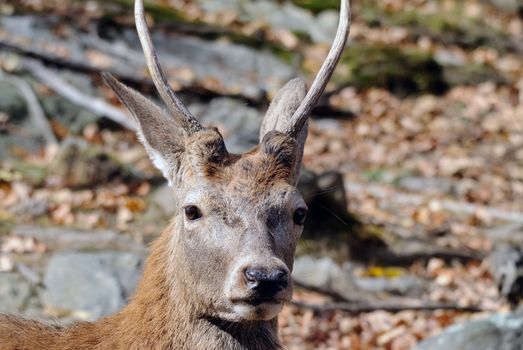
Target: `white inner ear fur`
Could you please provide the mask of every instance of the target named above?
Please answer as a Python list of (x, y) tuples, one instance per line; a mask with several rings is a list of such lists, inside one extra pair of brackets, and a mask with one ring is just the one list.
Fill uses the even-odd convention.
[(147, 142), (141, 132), (137, 133), (139, 140), (143, 145), (148, 155), (155, 167), (161, 171), (163, 176), (167, 179), (169, 187), (173, 187), (171, 176), (170, 168), (167, 161), (161, 156), (159, 152), (152, 148)]

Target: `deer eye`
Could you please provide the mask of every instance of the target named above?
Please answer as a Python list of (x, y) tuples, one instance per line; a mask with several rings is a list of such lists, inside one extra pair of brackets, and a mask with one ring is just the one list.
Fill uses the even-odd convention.
[(307, 215), (307, 209), (303, 208), (300, 208), (296, 209), (293, 215), (293, 220), (295, 224), (299, 225), (303, 225)]
[(188, 220), (192, 221), (198, 219), (202, 216), (201, 212), (198, 207), (197, 207), (193, 205), (189, 205), (184, 208), (185, 215)]

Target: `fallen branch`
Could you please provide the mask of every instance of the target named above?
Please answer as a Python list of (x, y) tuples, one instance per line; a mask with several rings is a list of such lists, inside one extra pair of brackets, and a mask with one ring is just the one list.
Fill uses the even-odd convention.
[[(27, 48), (0, 38), (0, 47), (14, 52), (23, 56), (35, 59), (44, 63), (47, 65), (66, 69), (78, 72), (98, 75), (105, 70), (93, 65), (86, 63), (73, 60), (67, 59), (41, 51), (35, 50), (31, 48)], [(119, 72), (110, 71), (114, 76), (128, 84), (136, 86), (138, 85), (154, 87), (151, 81), (134, 76), (118, 73)]]
[(57, 145), (58, 141), (41, 106), (35, 93), (27, 82), (20, 78), (0, 72), (0, 80), (4, 80), (17, 88), (20, 92), (27, 104), (29, 115), (36, 127), (35, 130), (38, 130), (48, 145)]
[(364, 291), (357, 290), (351, 291), (353, 295), (354, 299), (350, 299), (333, 290), (326, 287), (317, 286), (313, 286), (299, 281), (294, 278), (293, 281), (294, 286), (310, 291), (324, 295), (329, 297), (333, 300), (345, 303), (352, 303), (362, 297)]
[(98, 115), (106, 117), (130, 130), (135, 130), (136, 126), (133, 120), (125, 113), (120, 109), (109, 104), (101, 99), (86, 95), (70, 84), (58, 76), (57, 74), (43, 66), (40, 62), (33, 60), (26, 59), (22, 61), (25, 69), (26, 69), (37, 78), (54, 91), (74, 104), (91, 111)]
[(311, 304), (298, 301), (291, 301), (290, 304), (299, 308), (311, 310), (317, 313), (321, 313), (333, 311), (341, 311), (353, 314), (358, 314), (380, 310), (394, 313), (408, 310), (413, 311), (432, 311), (441, 310), (467, 312), (480, 312), (487, 311), (477, 306), (460, 306), (455, 304), (437, 303), (428, 302), (406, 303), (400, 304), (394, 301), (376, 301), (371, 303), (367, 302), (335, 303), (315, 304)]
[[(67, 59), (41, 51), (23, 47), (7, 40), (0, 39), (0, 47), (17, 53), (23, 56), (35, 59), (44, 63), (49, 66), (71, 70), (77, 72), (96, 75), (98, 76), (103, 72), (107, 72), (112, 74), (118, 79), (132, 87), (146, 87), (154, 89), (154, 86), (151, 80), (127, 74), (123, 74), (110, 69), (105, 69), (86, 63)], [(194, 85), (190, 86), (183, 86), (177, 90), (178, 93), (192, 95), (196, 96), (204, 100), (208, 100), (219, 97), (225, 97), (243, 101), (249, 105), (258, 108), (265, 108), (269, 102), (266, 97), (255, 99), (239, 94), (221, 93), (199, 85)], [(328, 104), (328, 99), (324, 97), (317, 106), (313, 109), (312, 114), (319, 117), (355, 117), (351, 112), (335, 109)], [(99, 42), (97, 47), (102, 48)]]
[[(482, 213), (491, 218), (514, 222), (523, 223), (523, 212), (513, 211), (492, 207), (463, 202), (442, 199), (437, 201), (442, 209), (455, 213), (474, 214)], [(426, 197), (414, 194), (400, 193), (384, 186), (367, 183), (364, 184), (349, 181), (345, 182), (348, 193), (353, 192), (366, 193), (376, 198), (394, 202), (399, 204), (412, 205), (421, 205), (427, 201)]]
[[(24, 47), (0, 38), (0, 47), (14, 52), (23, 56), (35, 59), (44, 63), (49, 66), (71, 70), (77, 72), (96, 75), (98, 76), (103, 72), (110, 73), (123, 82), (133, 87), (144, 87), (154, 88), (152, 81), (148, 79), (138, 77), (134, 75), (125, 74), (109, 69), (101, 68), (91, 64), (63, 58), (55, 55), (49, 54), (45, 52)], [(253, 99), (240, 94), (234, 94), (220, 93), (201, 86), (195, 85), (193, 86), (184, 86), (177, 90), (178, 93), (184, 93), (197, 96), (200, 98), (208, 100), (217, 97), (225, 97), (237, 99), (244, 101), (249, 104), (255, 106), (261, 106), (267, 103), (266, 99)]]

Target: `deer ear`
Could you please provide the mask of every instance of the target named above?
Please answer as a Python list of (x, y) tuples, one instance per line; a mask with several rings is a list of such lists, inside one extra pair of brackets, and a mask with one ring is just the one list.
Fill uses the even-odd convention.
[(165, 111), (139, 93), (123, 84), (111, 75), (103, 72), (102, 76), (106, 84), (111, 88), (130, 111), (137, 123), (136, 132), (140, 141), (144, 146), (153, 163), (162, 173), (171, 185), (183, 153), (186, 134), (183, 129), (177, 124), (176, 119), (167, 114)]
[[(263, 140), (265, 135), (271, 131), (275, 131), (284, 132), (290, 129), (291, 119), (294, 113), (306, 95), (306, 83), (300, 78), (296, 78), (289, 81), (285, 86), (280, 89), (272, 101), (262, 122), (260, 133), (260, 141)], [(303, 150), (307, 136), (308, 126), (306, 122), (296, 137), (297, 146), (296, 149), (296, 159), (294, 173), (294, 182), (296, 183), (298, 179), (303, 154)]]

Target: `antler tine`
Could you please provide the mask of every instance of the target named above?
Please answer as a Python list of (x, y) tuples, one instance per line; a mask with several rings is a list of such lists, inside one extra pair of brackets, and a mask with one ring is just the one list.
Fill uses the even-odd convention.
[(349, 0), (341, 0), (340, 17), (336, 36), (329, 52), (310, 88), (305, 97), (293, 115), (287, 133), (294, 137), (296, 137), (304, 125), (312, 109), (315, 105), (323, 92), (337, 64), (345, 46), (350, 29), (351, 23), (351, 13)]
[(150, 35), (145, 17), (143, 0), (135, 0), (135, 19), (137, 31), (144, 53), (149, 71), (156, 87), (162, 99), (166, 104), (170, 112), (175, 116), (181, 115), (179, 119), (184, 130), (189, 134), (191, 134), (202, 129), (201, 125), (196, 118), (192, 115), (178, 98), (170, 87), (160, 66)]

